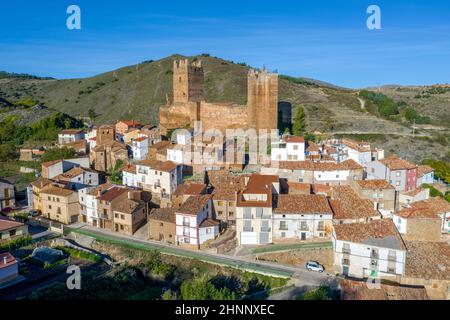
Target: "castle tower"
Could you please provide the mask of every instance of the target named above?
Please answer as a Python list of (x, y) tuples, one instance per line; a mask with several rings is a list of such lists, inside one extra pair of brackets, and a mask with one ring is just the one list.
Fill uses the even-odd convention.
[(277, 129), (278, 125), (278, 74), (268, 73), (266, 70), (258, 71), (251, 69), (248, 74), (248, 95), (247, 106), (249, 109), (249, 117), (248, 121), (250, 126), (258, 130), (261, 129)]
[(204, 87), (203, 89), (204, 75), (203, 68), (200, 61), (189, 64), (188, 59), (182, 60), (175, 60), (173, 67), (173, 100), (175, 104), (179, 103), (196, 102), (204, 101)]

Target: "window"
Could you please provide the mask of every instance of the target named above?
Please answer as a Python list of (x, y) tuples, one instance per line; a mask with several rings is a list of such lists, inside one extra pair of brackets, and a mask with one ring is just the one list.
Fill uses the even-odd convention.
[(218, 211), (218, 216), (222, 216), (223, 212), (224, 211)]
[(119, 218), (119, 214), (115, 213), (114, 217), (115, 215), (115, 218)]
[(233, 211), (229, 211), (229, 217), (233, 217), (234, 216), (234, 212)]
[(121, 214), (121, 219), (124, 220), (125, 220), (125, 215)]
[(165, 226), (164, 225), (161, 221), (160, 226), (161, 227)]
[(50, 205), (47, 207), (50, 209), (52, 209), (52, 206)]
[(12, 237), (16, 235), (16, 230), (11, 230), (9, 233), (10, 237)]
[(120, 225), (120, 229), (123, 230), (124, 230), (124, 226), (122, 225)]
[(286, 235), (285, 232), (281, 232), (281, 238), (285, 238)]
[(209, 234), (211, 233), (211, 228), (206, 228), (206, 233)]
[(294, 145), (293, 148), (293, 150), (298, 150), (298, 145)]
[(279, 229), (282, 230), (288, 230), (287, 223), (286, 221), (280, 221), (280, 225)]

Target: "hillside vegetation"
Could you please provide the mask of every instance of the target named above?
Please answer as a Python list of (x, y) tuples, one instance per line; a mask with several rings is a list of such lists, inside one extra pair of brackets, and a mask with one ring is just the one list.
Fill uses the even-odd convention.
[[(301, 106), (304, 112), (304, 132), (314, 132), (348, 134), (359, 134), (364, 133), (380, 135), (379, 143), (388, 149), (417, 161), (430, 157), (442, 159), (450, 156), (448, 145), (448, 130), (450, 126), (450, 92), (436, 93), (425, 88), (418, 91), (404, 87), (400, 89), (382, 89), (383, 96), (370, 93), (365, 96), (358, 91), (338, 87), (316, 80), (279, 75), (279, 100), (291, 103), (294, 108)], [(119, 119), (134, 119), (148, 123), (158, 124), (158, 110), (166, 101), (166, 96), (172, 93), (172, 60), (183, 57), (177, 54), (157, 61), (147, 61), (88, 78), (60, 80), (8, 75), (0, 79), (0, 121), (8, 116), (15, 115), (22, 125), (47, 117), (55, 111), (63, 112), (82, 120), (92, 121), (97, 124), (113, 122)], [(204, 54), (188, 58), (192, 61), (201, 59), (205, 70), (205, 90), (206, 100), (212, 102), (230, 101), (241, 104), (246, 104), (248, 66), (243, 63), (236, 63)], [(412, 130), (410, 124), (414, 123), (445, 127), (440, 132), (434, 128), (425, 128), (420, 138), (404, 138), (416, 145), (418, 152), (411, 153), (411, 148), (404, 148), (405, 142), (401, 139), (384, 139), (385, 134), (410, 135)], [(22, 105), (32, 101), (49, 108), (30, 111), (30, 107)], [(393, 111), (389, 104), (392, 100), (396, 107)], [(387, 102), (388, 106), (380, 107), (376, 104)], [(361, 106), (361, 101), (365, 101), (365, 108)]]

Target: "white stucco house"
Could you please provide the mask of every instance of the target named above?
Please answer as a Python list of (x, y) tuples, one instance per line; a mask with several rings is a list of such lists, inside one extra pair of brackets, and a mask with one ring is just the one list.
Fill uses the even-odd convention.
[(271, 145), (271, 161), (301, 161), (305, 160), (305, 142), (303, 137), (295, 136), (287, 136), (277, 142), (273, 142)]
[(337, 272), (347, 276), (359, 278), (383, 278), (397, 280), (405, 273), (406, 248), (400, 234), (391, 219), (381, 219), (365, 223), (335, 224), (332, 238), (334, 254), (334, 265)]
[(176, 229), (176, 244), (198, 249), (200, 245), (209, 240), (216, 238), (219, 234), (219, 222), (211, 219), (212, 213), (212, 204), (211, 195), (195, 195), (188, 198), (181, 207), (177, 209), (175, 213)]

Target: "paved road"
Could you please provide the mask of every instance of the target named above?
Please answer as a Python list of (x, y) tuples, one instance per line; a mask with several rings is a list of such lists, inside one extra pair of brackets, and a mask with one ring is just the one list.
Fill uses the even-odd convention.
[(171, 254), (196, 259), (207, 262), (234, 267), (247, 270), (252, 272), (292, 278), (296, 286), (306, 286), (304, 285), (316, 286), (333, 281), (334, 276), (324, 273), (320, 273), (310, 272), (303, 268), (261, 261), (254, 261), (247, 257), (233, 256), (229, 256), (221, 254), (212, 254), (204, 252), (182, 248), (178, 246), (168, 244), (155, 241), (138, 239), (133, 237), (116, 233), (108, 230), (100, 229), (78, 223), (70, 227), (76, 232), (100, 238), (103, 237), (110, 240), (124, 241), (135, 244), (142, 245), (146, 248), (153, 248), (167, 254)]

